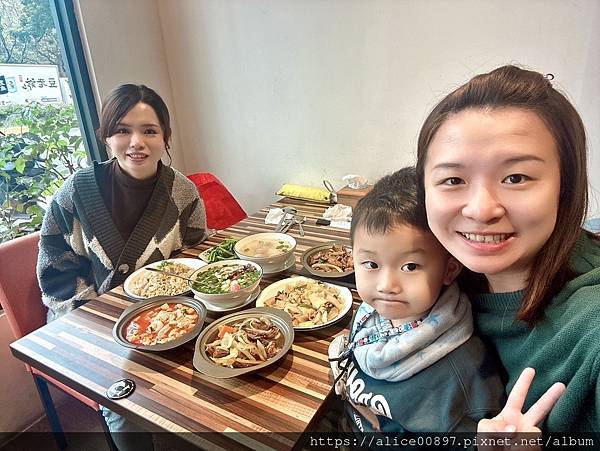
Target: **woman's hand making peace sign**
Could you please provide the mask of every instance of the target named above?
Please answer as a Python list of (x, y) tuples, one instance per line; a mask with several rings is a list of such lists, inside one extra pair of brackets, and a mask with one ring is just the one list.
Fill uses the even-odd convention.
[(483, 433), (489, 433), (495, 435), (504, 433), (508, 434), (515, 433), (542, 433), (538, 426), (545, 418), (563, 393), (566, 387), (563, 383), (559, 382), (553, 384), (524, 414), (522, 411), (525, 400), (531, 384), (535, 376), (535, 370), (532, 368), (525, 368), (518, 379), (511, 391), (505, 406), (497, 416), (491, 419), (484, 419), (478, 422), (478, 434)]

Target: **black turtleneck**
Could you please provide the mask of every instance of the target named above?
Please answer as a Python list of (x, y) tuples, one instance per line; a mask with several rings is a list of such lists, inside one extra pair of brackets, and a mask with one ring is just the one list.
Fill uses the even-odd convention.
[(122, 170), (115, 157), (109, 165), (96, 165), (96, 177), (103, 200), (111, 216), (116, 227), (125, 241), (127, 241), (144, 211), (153, 192), (162, 165), (159, 161), (157, 173), (152, 178), (145, 180), (137, 180)]

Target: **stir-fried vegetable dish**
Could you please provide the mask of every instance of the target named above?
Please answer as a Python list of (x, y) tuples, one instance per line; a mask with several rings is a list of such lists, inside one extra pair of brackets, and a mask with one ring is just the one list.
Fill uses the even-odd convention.
[(166, 343), (180, 337), (188, 332), (198, 323), (199, 317), (197, 312), (194, 308), (178, 303), (165, 303), (159, 306), (146, 310), (131, 320), (126, 327), (126, 340), (133, 344), (152, 345)]
[(253, 284), (259, 279), (261, 275), (259, 270), (251, 264), (234, 264), (236, 263), (215, 267), (199, 272), (196, 276), (196, 281), (193, 285), (194, 290), (204, 293), (213, 294), (219, 294), (232, 292), (236, 292)]
[(206, 257), (206, 261), (210, 263), (218, 261), (236, 258), (234, 247), (237, 242), (237, 240), (233, 238), (227, 238), (218, 245), (213, 247), (207, 252)]
[(293, 325), (300, 327), (309, 327), (322, 325), (338, 317), (344, 306), (344, 301), (338, 289), (327, 285), (324, 282), (300, 280), (301, 281), (288, 283), (283, 290), (279, 290), (275, 296), (265, 300), (264, 306), (280, 309), (286, 312), (292, 317)]
[[(134, 277), (129, 286), (129, 290), (133, 295), (144, 298), (148, 298), (156, 296), (171, 296), (183, 293), (189, 290), (188, 282), (182, 279), (164, 274), (150, 271), (143, 269), (139, 274)], [(169, 261), (162, 261), (156, 268), (171, 273), (185, 277), (189, 277), (195, 269), (186, 265)]]
[(351, 247), (338, 244), (336, 244), (329, 248), (318, 251), (311, 255), (307, 260), (308, 265), (315, 270), (325, 272), (345, 272), (353, 270), (353, 260)]
[(220, 325), (217, 339), (205, 345), (205, 351), (214, 363), (221, 366), (233, 368), (249, 367), (260, 364), (277, 355), (281, 349), (282, 332), (268, 317), (254, 317), (230, 324)]

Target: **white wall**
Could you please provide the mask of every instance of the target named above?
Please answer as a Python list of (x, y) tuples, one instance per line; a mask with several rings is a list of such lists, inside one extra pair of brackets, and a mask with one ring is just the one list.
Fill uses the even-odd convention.
[(181, 148), (172, 93), (158, 12), (157, 0), (75, 0), (76, 10), (79, 15), (78, 21), (88, 56), (88, 65), (92, 76), (99, 108), (103, 98), (116, 86), (125, 83), (145, 84), (157, 91), (168, 105), (171, 115), (173, 134), (173, 143), (171, 153), (173, 160), (173, 166), (185, 172), (185, 158)]
[[(342, 175), (352, 172), (376, 178), (413, 161), (418, 130), (427, 113), (441, 97), (476, 74), (512, 61), (556, 76), (554, 84), (565, 89), (581, 113), (588, 129), (591, 154), (590, 174), (596, 188), (600, 188), (600, 86), (600, 47), (596, 31), (600, 26), (600, 3), (595, 0), (453, 0), (302, 0), (80, 0), (99, 86), (103, 89), (127, 78), (159, 84), (172, 93), (172, 105), (178, 120), (178, 134), (187, 172), (211, 171), (223, 180), (250, 213), (265, 205), (284, 181), (319, 186), (325, 177), (340, 188)], [(593, 209), (600, 214), (597, 202)]]

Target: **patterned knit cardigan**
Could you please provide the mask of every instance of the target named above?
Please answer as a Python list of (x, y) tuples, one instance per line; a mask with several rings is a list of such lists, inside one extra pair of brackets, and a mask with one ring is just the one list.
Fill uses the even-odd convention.
[(67, 179), (53, 199), (42, 224), (37, 273), (44, 303), (57, 317), (83, 304), (88, 300), (122, 283), (135, 270), (149, 263), (170, 257), (174, 252), (197, 243), (206, 237), (206, 221), (204, 205), (194, 184), (177, 171), (165, 166), (161, 168), (154, 190), (146, 208), (127, 242), (124, 241), (104, 203), (95, 175), (95, 167), (100, 163), (95, 162), (93, 166), (80, 170)]

